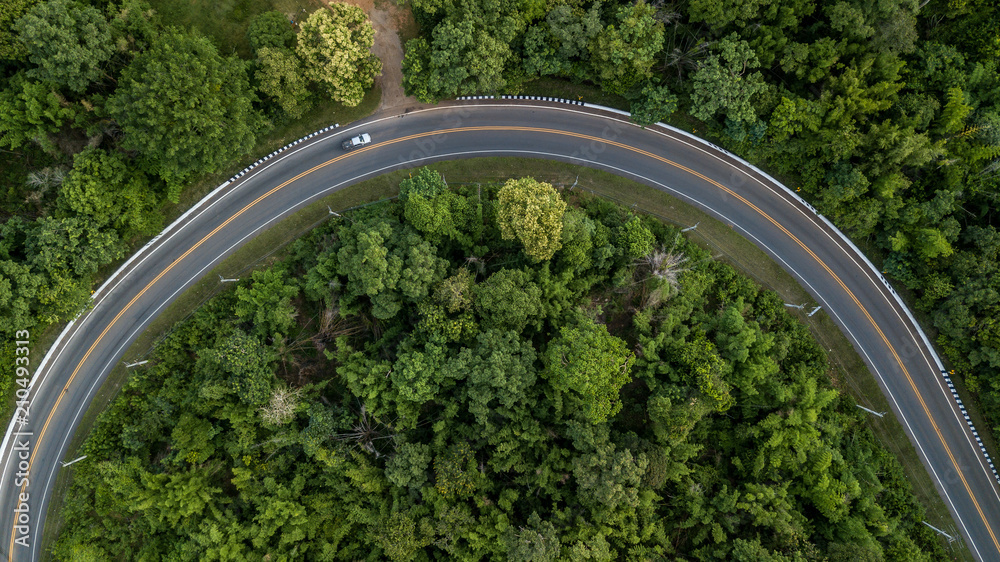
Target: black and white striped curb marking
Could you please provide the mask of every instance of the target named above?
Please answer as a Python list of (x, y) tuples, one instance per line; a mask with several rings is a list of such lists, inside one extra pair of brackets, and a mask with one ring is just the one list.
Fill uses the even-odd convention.
[(243, 170), (239, 172), (230, 179), (228, 183), (233, 183), (266, 161), (289, 149), (317, 136), (335, 129), (339, 127), (339, 123), (321, 129), (294, 141), (284, 146), (256, 161)]
[(982, 440), (974, 426), (962, 401), (959, 397), (958, 393), (948, 371), (941, 371), (945, 382), (952, 394), (972, 434), (995, 478), (1000, 482), (1000, 474), (994, 464), (986, 450)]
[(494, 96), (462, 96), (455, 99), (460, 100), (494, 100), (498, 99), (507, 100), (525, 100), (544, 101), (571, 104), (572, 105), (585, 105), (585, 102), (578, 100), (571, 100), (562, 98), (539, 96), (517, 95), (502, 95), (498, 97)]

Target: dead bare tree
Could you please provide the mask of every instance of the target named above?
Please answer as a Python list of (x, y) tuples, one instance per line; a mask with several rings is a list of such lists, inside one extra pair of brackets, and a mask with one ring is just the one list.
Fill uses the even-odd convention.
[(356, 320), (351, 320), (340, 315), (340, 308), (335, 306), (324, 309), (320, 316), (320, 323), (318, 332), (311, 339), (316, 348), (320, 350), (324, 348), (326, 343), (334, 340), (344, 334), (349, 336), (359, 334), (365, 331), (364, 325)]
[(293, 419), (301, 396), (301, 389), (281, 386), (274, 390), (268, 404), (260, 408), (261, 419), (266, 423), (272, 425), (284, 425)]
[(688, 262), (688, 257), (682, 252), (676, 251), (677, 245), (680, 239), (680, 233), (669, 250), (664, 247), (654, 250), (642, 258), (639, 263), (648, 267), (650, 277), (656, 278), (661, 281), (653, 290), (642, 295), (642, 308), (654, 307), (670, 297), (671, 292), (680, 291), (679, 276), (691, 268), (681, 266)]

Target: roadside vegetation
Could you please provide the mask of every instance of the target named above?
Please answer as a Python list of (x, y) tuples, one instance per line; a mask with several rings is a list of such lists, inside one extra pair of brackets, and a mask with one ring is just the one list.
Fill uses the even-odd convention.
[[(992, 427), (1000, 424), (1000, 247), (996, 210), (1000, 205), (1000, 7), (988, 0), (944, 2), (837, 0), (754, 1), (706, 0), (635, 2), (559, 0), (555, 2), (485, 2), (477, 0), (411, 0), (423, 35), (407, 43), (403, 77), (408, 92), (426, 101), (468, 94), (539, 92), (574, 98), (588, 84), (599, 88), (612, 104), (631, 109), (640, 125), (669, 118), (676, 110), (683, 123), (785, 178), (822, 212), (871, 252), (873, 258), (896, 283), (906, 287), (948, 361), (980, 401)], [(553, 85), (553, 77), (573, 82)]]
[[(367, 99), (381, 62), (370, 53), (374, 31), (360, 8), (339, 4), (330, 8), (310, 4), (311, 13), (299, 13), (306, 5), (277, 2), (293, 16), (271, 9), (268, 1), (213, 8), (225, 16), (210, 37), (191, 27), (175, 27), (184, 20), (163, 16), (143, 0), (80, 3), (73, 0), (12, 0), (0, 2), (0, 269), (0, 355), (12, 366), (14, 330), (32, 330), (35, 342), (45, 327), (69, 320), (85, 306), (101, 269), (125, 257), (137, 243), (160, 231), (187, 186), (226, 171), (260, 147), (270, 146), (301, 130), (299, 121), (314, 116), (357, 118), (356, 107), (374, 107)], [(0, 396), (9, 395), (12, 373), (0, 377)], [(159, 1), (166, 8), (176, 7), (166, 0)]]
[(210, 301), (153, 350), (151, 366), (131, 378), (88, 440), (65, 507), (65, 526), (53, 554), (58, 558), (418, 559), (425, 558), (542, 560), (680, 559), (703, 560), (938, 560), (945, 556), (932, 532), (919, 523), (924, 516), (896, 460), (878, 445), (851, 402), (830, 386), (825, 354), (776, 297), (683, 238), (677, 230), (597, 198), (574, 196), (568, 201), (549, 185), (525, 177), (496, 185), (448, 187), (438, 173), (423, 168), (401, 183), (399, 201), (370, 206), (325, 224), (292, 245), (287, 258)]
[[(587, 100), (631, 110), (640, 125), (670, 119), (718, 142), (786, 179), (872, 254), (889, 276), (912, 291), (914, 304), (995, 429), (1000, 405), (1000, 240), (994, 216), (1000, 171), (1000, 11), (989, 2), (742, 1), (485, 3), (479, 0), (410, 0), (423, 34), (408, 43), (403, 65), (406, 92), (424, 101), (479, 94), (532, 92)], [(11, 358), (14, 329), (37, 332), (71, 318), (87, 301), (95, 278), (218, 182), (218, 175), (315, 127), (311, 123), (349, 122), (377, 104), (371, 25), (358, 8), (312, 0), (0, 0), (0, 360)], [(654, 434), (649, 402), (660, 388), (679, 385), (699, 405), (710, 396), (693, 380), (640, 375), (639, 343), (663, 328), (652, 322), (649, 334), (635, 324), (643, 301), (618, 284), (629, 269), (635, 284), (641, 267), (624, 259), (585, 291), (561, 294), (574, 317), (547, 308), (523, 339), (532, 349), (543, 412), (525, 422), (550, 429), (540, 439), (563, 453), (539, 465), (567, 476), (562, 484), (533, 482), (517, 470), (478, 473), (501, 479), (472, 485), (486, 499), (447, 504), (447, 513), (474, 513), (469, 533), (492, 533), (507, 554), (539, 548), (526, 555), (783, 559), (797, 555), (939, 559), (893, 460), (884, 457), (840, 397), (817, 407), (817, 420), (840, 425), (839, 433), (820, 430), (819, 444), (833, 452), (826, 473), (856, 498), (853, 481), (871, 507), (848, 501), (840, 518), (823, 511), (801, 491), (808, 466), (797, 474), (754, 472), (710, 455), (750, 459), (761, 443), (715, 438), (748, 430), (765, 418), (737, 411), (752, 395), (773, 401), (778, 417), (797, 411), (801, 382), (832, 373), (820, 365), (790, 384), (788, 391), (717, 377), (736, 405), (690, 415), (692, 456), (675, 458), (699, 467), (605, 513), (596, 513), (575, 471), (578, 459), (640, 454), (675, 443)], [(282, 425), (261, 418), (233, 388), (214, 396), (163, 395), (164, 371), (140, 378), (121, 399), (150, 404), (147, 393), (176, 409), (162, 412), (159, 440), (134, 443), (118, 458), (128, 464), (117, 500), (101, 504), (117, 483), (101, 470), (85, 466), (58, 552), (70, 556), (96, 555), (97, 533), (112, 533), (113, 551), (127, 558), (160, 532), (191, 553), (207, 539), (181, 524), (165, 525), (170, 498), (148, 488), (163, 474), (178, 476), (163, 486), (181, 493), (187, 475), (206, 469), (205, 488), (190, 491), (191, 516), (220, 536), (233, 526), (234, 552), (300, 554), (277, 538), (249, 539), (262, 525), (240, 517), (258, 508), (260, 490), (295, 490), (295, 480), (261, 480), (238, 489), (224, 474), (255, 465), (232, 452), (268, 451), (280, 460), (257, 470), (318, 462), (302, 437), (313, 423), (312, 407), (334, 408), (340, 434), (375, 412), (339, 372), (348, 362), (310, 348), (318, 329), (303, 317), (330, 309), (305, 294), (302, 275), (316, 266), (297, 254), (272, 273), (298, 292), (284, 341), (253, 333), (255, 321), (237, 315), (232, 295), (215, 299), (198, 317), (235, 318), (279, 375), (263, 386), (294, 392), (301, 408)], [(346, 459), (340, 478), (297, 490), (324, 503), (332, 493), (353, 514), (344, 532), (396, 529), (367, 543), (338, 543), (313, 527), (297, 527), (310, 545), (404, 557), (406, 548), (452, 555), (439, 532), (440, 500), (388, 479), (386, 459), (341, 443), (322, 445)], [(549, 381), (549, 343), (566, 329), (583, 330), (583, 316), (606, 326), (635, 355), (630, 381), (620, 386), (622, 411), (594, 424), (593, 443), (569, 435), (583, 409), (554, 413), (567, 390)], [(395, 446), (409, 439), (428, 446), (429, 460), (465, 443), (482, 463), (494, 457), (488, 425), (472, 419), (469, 380), (437, 381), (441, 389), (415, 410), (436, 421), (448, 420), (440, 438), (435, 430), (405, 426), (395, 398), (376, 412)], [(508, 252), (522, 278), (548, 293), (539, 265), (560, 263), (560, 244), (483, 218), (491, 252)], [(343, 318), (377, 318), (364, 326), (396, 364), (426, 313), (396, 287), (398, 341), (384, 340), (377, 315), (392, 311), (391, 297), (338, 312)], [(175, 416), (186, 412), (213, 427), (213, 461), (173, 459)], [(181, 365), (162, 355), (164, 346), (194, 359), (211, 352), (196, 319), (178, 329), (193, 339), (179, 344), (174, 338), (155, 352), (178, 378), (197, 387), (222, 372)], [(698, 329), (731, 302), (711, 296), (729, 281), (717, 264), (696, 268), (709, 279), (680, 325)], [(767, 501), (782, 516), (763, 523), (739, 510), (749, 481), (785, 482), (784, 497)], [(382, 499), (364, 505), (342, 477), (368, 470)], [(676, 523), (678, 500), (696, 505), (690, 488), (707, 491), (702, 522)], [(439, 250), (448, 245), (405, 215), (405, 204), (386, 214)], [(596, 211), (603, 204), (573, 200), (566, 215), (585, 213), (594, 224), (625, 229)], [(297, 383), (288, 379), (289, 360), (317, 366), (326, 378)], [(478, 345), (471, 339), (449, 341), (441, 360)], [(203, 411), (227, 403), (243, 422)], [(340, 223), (317, 248), (340, 248)], [(639, 220), (664, 245), (668, 229)], [(714, 331), (704, 335), (734, 373)], [(96, 522), (94, 514), (130, 514), (122, 522)], [(476, 330), (486, 330), (484, 311), (469, 309)], [(682, 287), (652, 310), (672, 311)], [(438, 256), (456, 273), (460, 251)], [(746, 288), (743, 319), (758, 318)], [(875, 482), (845, 461), (877, 468)], [(476, 269), (472, 283), (484, 282), (498, 272)], [(359, 334), (346, 339), (373, 361)], [(9, 375), (0, 376), (0, 395), (10, 395)], [(760, 324), (760, 338), (786, 328)], [(541, 518), (499, 502), (529, 505)], [(463, 416), (445, 417), (447, 403), (461, 409)], [(602, 297), (614, 312), (595, 316)], [(853, 457), (847, 439), (870, 457)], [(505, 521), (511, 533), (500, 536), (496, 521)]]

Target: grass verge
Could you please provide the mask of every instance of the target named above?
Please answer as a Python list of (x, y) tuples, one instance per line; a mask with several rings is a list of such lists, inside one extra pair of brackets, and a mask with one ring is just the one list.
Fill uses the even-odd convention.
[[(450, 183), (500, 181), (513, 177), (530, 176), (562, 188), (580, 189), (613, 199), (627, 207), (637, 204), (636, 208), (678, 226), (700, 225), (687, 235), (718, 258), (729, 263), (790, 302), (812, 304), (812, 298), (792, 277), (762, 251), (724, 224), (713, 219), (701, 211), (658, 190), (615, 175), (581, 166), (527, 158), (479, 158), (434, 164)], [(247, 275), (252, 269), (268, 265), (279, 259), (285, 246), (327, 218), (327, 205), (334, 209), (343, 209), (394, 195), (398, 181), (408, 173), (400, 171), (381, 176), (335, 193), (293, 215), (246, 244), (171, 304), (130, 347), (124, 357), (131, 361), (143, 357), (172, 327), (212, 296), (224, 289), (215, 278), (220, 274), (230, 277)], [(822, 313), (809, 317), (802, 311), (792, 311), (829, 353), (832, 383), (840, 390), (849, 394), (860, 404), (877, 411), (891, 411), (874, 378), (852, 346), (828, 316)], [(918, 499), (926, 509), (928, 523), (957, 534), (951, 516), (898, 421), (891, 417), (869, 419), (869, 425), (882, 443), (901, 463)], [(95, 397), (71, 442), (66, 459), (74, 459), (100, 413), (104, 411), (127, 379), (127, 371), (118, 365)], [(62, 524), (61, 508), (72, 477), (72, 469), (60, 471), (50, 501), (42, 543), (44, 552), (54, 543)], [(949, 545), (950, 554), (959, 560), (974, 560), (962, 544)]]

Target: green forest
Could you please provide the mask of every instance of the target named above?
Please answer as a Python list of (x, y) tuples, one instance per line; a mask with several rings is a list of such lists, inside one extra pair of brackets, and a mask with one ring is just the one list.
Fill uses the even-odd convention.
[[(878, 445), (847, 399), (831, 388), (822, 351), (777, 299), (660, 224), (596, 199), (567, 200), (529, 178), (498, 186), (448, 188), (436, 173), (423, 169), (401, 185), (401, 197), (333, 221), (296, 243), (288, 258), (200, 309), (155, 349), (153, 366), (133, 377), (85, 445), (94, 462), (77, 470), (56, 555), (68, 559), (422, 559), (937, 560), (943, 557), (895, 460)], [(1000, 242), (994, 211), (1000, 206), (1000, 12), (993, 0), (661, 0), (630, 2), (575, 0), (409, 0), (421, 33), (406, 44), (402, 78), (408, 94), (428, 103), (469, 94), (517, 94), (543, 82), (592, 88), (644, 126), (666, 120), (707, 137), (780, 177), (855, 240), (909, 298), (944, 356), (975, 395), (995, 432), (1000, 425)], [(235, 0), (226, 20), (187, 28), (142, 0), (0, 0), (0, 359), (13, 357), (13, 331), (58, 326), (87, 306), (95, 278), (160, 229), (190, 183), (246, 159), (276, 129), (306, 119), (317, 106), (357, 107), (381, 70), (371, 24), (360, 7), (337, 3), (291, 17), (273, 1)], [(0, 377), (0, 396), (9, 396), (12, 380)]]
[(541, 76), (595, 84), (622, 99), (640, 125), (666, 119), (679, 109), (678, 123), (714, 137), (726, 147), (776, 173), (870, 252), (891, 279), (912, 292), (914, 302), (950, 363), (980, 399), (994, 427), (1000, 418), (1000, 242), (996, 211), (1000, 204), (1000, 10), (993, 0), (689, 0), (628, 3), (578, 0), (411, 0), (423, 36), (408, 42), (403, 77), (409, 93), (428, 101), (470, 94), (516, 93)]
[[(167, 25), (144, 0), (78, 2), (71, 0), (0, 0), (0, 341), (0, 357), (13, 358), (13, 332), (68, 321), (87, 304), (99, 269), (122, 259), (139, 242), (162, 230), (164, 205), (177, 202), (186, 183), (207, 173), (221, 171), (247, 155), (273, 128), (299, 118), (317, 102), (357, 106), (382, 66), (369, 51), (375, 32), (361, 8), (339, 4), (318, 10), (293, 25), (283, 13), (267, 10), (250, 19), (245, 38), (253, 55), (247, 59), (227, 54), (235, 46), (217, 45), (197, 31)], [(13, 375), (0, 380), (0, 395), (8, 396)]]
[(532, 560), (928, 561), (946, 558), (896, 460), (877, 443), (849, 399), (830, 386), (825, 354), (779, 299), (682, 237), (678, 230), (595, 197), (563, 197), (552, 186), (526, 177), (500, 184), (448, 186), (437, 172), (422, 168), (400, 183), (400, 196), (332, 219), (292, 244), (283, 259), (209, 301), (160, 343), (100, 419), (84, 447), (64, 509), (64, 527), (53, 554), (60, 560)]
[[(411, 0), (422, 34), (405, 45), (404, 82), (407, 92), (427, 102), (473, 93), (519, 93), (541, 77), (596, 85), (630, 109), (640, 125), (668, 119), (705, 134), (783, 178), (864, 247), (897, 285), (906, 288), (945, 357), (979, 399), (995, 427), (1000, 404), (1000, 240), (995, 224), (1000, 172), (1000, 11), (991, 0), (785, 0), (695, 0), (640, 2), (505, 0)], [(286, 14), (241, 0), (232, 12), (256, 10), (237, 46), (168, 24), (143, 0), (0, 0), (0, 336), (0, 357), (14, 353), (8, 331), (65, 322), (85, 305), (96, 273), (162, 227), (163, 205), (176, 200), (188, 180), (239, 161), (272, 128), (299, 118), (319, 101), (356, 105), (381, 68), (370, 52), (373, 28), (359, 9), (336, 3), (292, 24)]]

